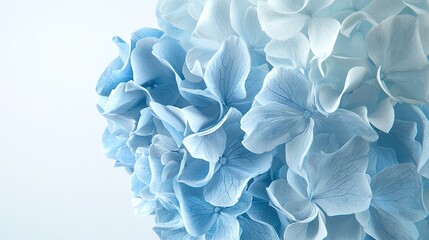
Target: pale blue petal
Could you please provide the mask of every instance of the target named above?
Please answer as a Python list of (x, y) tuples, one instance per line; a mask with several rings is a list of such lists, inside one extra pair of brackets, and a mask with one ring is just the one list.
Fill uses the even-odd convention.
[(350, 214), (367, 210), (370, 204), (371, 198), (371, 189), (366, 175), (365, 174), (368, 163), (368, 153), (369, 149), (368, 142), (358, 137), (351, 140), (339, 150), (331, 154), (319, 153), (310, 156), (307, 165), (307, 170), (312, 197), (313, 201), (324, 210), (328, 216)]
[(223, 42), (221, 47), (209, 62), (208, 62), (206, 71), (204, 75), (204, 80), (207, 86), (207, 89), (215, 96), (226, 105), (233, 103), (246, 97), (246, 92), (245, 83), (250, 71), (250, 57), (245, 42), (241, 39), (234, 36), (231, 36)]
[[(375, 18), (378, 22), (382, 21), (387, 18), (387, 17), (396, 15), (401, 12), (401, 11), (405, 6), (402, 0), (375, 0), (370, 3), (362, 10), (370, 15)], [(384, 9), (381, 12), (380, 9)]]
[(196, 26), (195, 33), (198, 37), (214, 40), (218, 42), (222, 42), (222, 41), (230, 36), (235, 34), (234, 30), (232, 29), (230, 17), (230, 10), (231, 0), (207, 0), (203, 10)]
[(304, 159), (308, 152), (312, 144), (313, 140), (313, 134), (314, 124), (315, 124), (313, 119), (310, 119), (309, 123), (305, 130), (290, 141), (286, 145), (286, 161), (290, 169), (291, 169), (298, 173), (301, 172), (304, 163)]
[(170, 23), (176, 27), (184, 30), (193, 28), (195, 26), (196, 22), (194, 18), (192, 18), (188, 12), (188, 5), (182, 1), (172, 0), (164, 0), (160, 2), (157, 10), (162, 18)]
[(183, 141), (183, 143), (186, 148), (193, 157), (205, 160), (209, 162), (217, 162), (222, 155), (224, 151), (226, 145), (226, 141), (227, 137), (222, 127), (214, 127), (205, 131), (190, 135), (186, 137)]
[(343, 215), (345, 216), (339, 215), (341, 216), (326, 217), (326, 226), (328, 234), (325, 240), (342, 240), (346, 239), (351, 240), (362, 240), (366, 235), (358, 221), (356, 219), (354, 215)]
[(249, 112), (245, 114), (241, 120), (241, 128), (247, 134), (242, 143), (246, 148), (255, 153), (261, 153), (269, 151), (281, 144), (288, 142), (306, 129), (309, 119), (305, 118), (303, 113), (287, 105), (283, 105), (275, 102), (262, 106), (253, 107)]
[(309, 16), (304, 14), (299, 13), (293, 14), (283, 14), (276, 12), (270, 7), (268, 3), (261, 1), (258, 6), (258, 14), (262, 29), (266, 34), (274, 39), (281, 40), (286, 40), (296, 35), (303, 29), (309, 18)]
[(370, 235), (376, 239), (398, 239), (415, 240), (418, 236), (418, 232), (416, 227), (414, 223), (402, 220), (394, 217), (387, 212), (381, 209), (377, 209), (372, 207), (367, 211), (356, 214), (356, 218), (363, 227), (366, 233)]
[(311, 84), (305, 77), (302, 73), (297, 70), (282, 68), (275, 68), (268, 73), (264, 81), (263, 87), (260, 92), (255, 98), (257, 102), (263, 105), (274, 102), (289, 106), (294, 108), (303, 112), (311, 107)]
[(246, 149), (241, 143), (244, 136), (244, 132), (240, 128), (239, 122), (234, 122), (225, 127), (225, 131), (228, 136), (225, 150), (223, 155), (225, 162), (222, 167), (229, 167), (232, 171), (246, 175), (250, 178), (252, 178), (269, 170), (271, 166), (272, 162), (272, 157), (271, 153), (255, 154)]
[(176, 75), (177, 73), (181, 79), (185, 78), (182, 71), (185, 61), (186, 53), (177, 40), (167, 37), (161, 39), (155, 44), (153, 46), (152, 54), (158, 58), (162, 62), (166, 65), (171, 67), (171, 69), (175, 71)]
[(232, 206), (237, 203), (240, 197), (250, 178), (249, 174), (226, 167), (220, 166), (219, 170), (215, 173), (211, 180), (203, 187), (204, 193), (204, 199), (211, 204), (216, 206), (227, 207)]
[(186, 147), (188, 151), (193, 157), (205, 160), (213, 163), (217, 162), (224, 152), (226, 146), (227, 136), (223, 128), (223, 124), (227, 121), (235, 121), (241, 114), (235, 108), (230, 108), (228, 112), (217, 124), (206, 130), (187, 136), (183, 141), (184, 146)]
[(140, 114), (140, 110), (148, 105), (151, 98), (147, 90), (138, 85), (134, 81), (130, 81), (126, 83), (121, 83), (110, 93), (109, 98), (104, 106), (104, 110), (103, 114), (114, 115), (121, 115), (129, 118), (133, 118), (137, 120)]
[(218, 217), (218, 213), (216, 213), (214, 207), (203, 200), (202, 189), (193, 188), (181, 183), (177, 183), (174, 187), (175, 192), (178, 200), (180, 204), (180, 213), (182, 217), (187, 232), (193, 236), (200, 236), (208, 232), (208, 231), (213, 225), (216, 221)]
[(268, 43), (264, 49), (267, 55), (267, 60), (275, 67), (283, 65), (289, 65), (287, 61), (291, 61), (291, 66), (296, 68), (303, 69), (307, 69), (307, 61), (309, 56), (310, 48), (310, 44), (306, 36), (302, 33), (298, 33), (293, 37), (287, 40), (281, 41), (273, 39)]
[(233, 216), (232, 216), (225, 214), (220, 214), (216, 223), (213, 227), (212, 232), (213, 230), (212, 239), (232, 240), (236, 240), (240, 238), (240, 226), (238, 220)]
[[(400, 72), (396, 72), (385, 74), (384, 77), (380, 75), (381, 73), (377, 75), (377, 79), (380, 85), (387, 95), (400, 102), (404, 102), (412, 104), (417, 104), (427, 102), (429, 102), (429, 62), (423, 69)], [(380, 67), (379, 72), (381, 72), (384, 68)]]
[(318, 58), (324, 59), (328, 58), (331, 54), (333, 50), (341, 25), (336, 19), (324, 17), (319, 17), (313, 16), (309, 22), (308, 27), (308, 31), (309, 41), (313, 54)]
[(272, 182), (267, 190), (268, 195), (272, 204), (283, 214), (293, 221), (308, 221), (313, 219), (317, 214), (317, 210), (308, 198), (304, 197), (299, 194), (291, 187), (286, 179), (279, 179)]
[(315, 120), (315, 131), (317, 134), (324, 133), (335, 135), (337, 141), (342, 145), (343, 145), (355, 136), (359, 136), (363, 138), (368, 141), (372, 142), (378, 140), (378, 135), (376, 131), (370, 126), (368, 122), (364, 121), (360, 116), (353, 112), (343, 109), (338, 109), (336, 112), (332, 113), (327, 116), (320, 115), (316, 115), (312, 118)]
[(373, 178), (371, 182), (371, 186), (373, 193), (373, 197), (371, 205), (378, 209), (382, 209), (397, 218), (408, 221), (419, 221), (428, 216), (424, 209), (422, 191), (422, 181), (421, 177), (417, 172), (415, 165), (411, 164), (399, 164), (385, 169)]
[(161, 78), (166, 78), (173, 79), (175, 78), (174, 74), (169, 67), (161, 63), (152, 53), (153, 46), (159, 41), (155, 38), (146, 38), (138, 41), (136, 47), (133, 51), (131, 55), (131, 63), (133, 71), (134, 76), (134, 80), (137, 84), (142, 85), (146, 84), (151, 81)]
[(280, 13), (287, 14), (291, 14), (299, 12), (304, 9), (307, 5), (309, 1), (307, 0), (292, 1), (272, 0), (267, 0), (267, 3), (274, 9)]
[(388, 148), (394, 148), (398, 162), (405, 163), (407, 162), (418, 163), (421, 156), (422, 151), (422, 147), (420, 143), (415, 140), (417, 133), (417, 126), (416, 122), (404, 121), (396, 119), (393, 127), (388, 134), (380, 133), (380, 137), (377, 145)]
[(230, 207), (223, 208), (222, 213), (227, 214), (234, 216), (237, 216), (242, 214), (246, 212), (251, 207), (252, 203), (252, 199), (251, 195), (244, 191), (241, 196), (238, 202), (234, 206)]
[(424, 52), (419, 35), (419, 30), (417, 26), (417, 20), (415, 17), (408, 15), (402, 15), (398, 16), (391, 16), (381, 23), (375, 26), (368, 32), (366, 40), (368, 52), (368, 54), (377, 66), (383, 66), (383, 73), (389, 73), (397, 71), (407, 71), (420, 69), (426, 66), (428, 61)]
[(295, 222), (288, 225), (284, 233), (283, 239), (307, 239), (320, 240), (324, 239), (327, 235), (327, 231), (325, 225), (325, 220), (323, 215), (320, 211), (311, 222)]
[(239, 216), (238, 220), (240, 224), (240, 228), (242, 229), (242, 234), (241, 232), (240, 240), (259, 240), (263, 239), (278, 240), (279, 238), (275, 230), (272, 226), (268, 224), (255, 221), (245, 216)]
[(193, 187), (201, 187), (207, 184), (213, 176), (215, 171), (216, 163), (211, 163), (200, 159), (196, 159), (191, 156), (187, 153), (186, 153), (181, 163), (180, 168), (178, 175), (177, 182), (181, 182)]
[(266, 223), (277, 229), (281, 226), (280, 220), (279, 220), (277, 212), (275, 211), (273, 207), (271, 207), (269, 202), (263, 201), (258, 201), (254, 199), (254, 200), (251, 207), (250, 208), (246, 213), (250, 218), (256, 221)]

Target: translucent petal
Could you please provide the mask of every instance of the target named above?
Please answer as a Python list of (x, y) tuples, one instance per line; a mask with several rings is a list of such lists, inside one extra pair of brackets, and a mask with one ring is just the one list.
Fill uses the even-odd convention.
[(245, 82), (250, 71), (250, 57), (246, 45), (242, 39), (232, 36), (223, 42), (222, 46), (209, 62), (204, 76), (204, 80), (207, 86), (207, 89), (215, 96), (226, 105), (242, 99), (246, 97)]
[(325, 59), (330, 56), (333, 50), (341, 25), (338, 21), (332, 18), (320, 17), (313, 16), (309, 22), (308, 29), (309, 42), (311, 47), (312, 51), (317, 58)]
[(238, 219), (242, 232), (240, 238), (242, 240), (258, 240), (263, 239), (278, 240), (279, 238), (275, 230), (272, 226), (268, 224), (255, 221), (245, 216), (239, 216)]

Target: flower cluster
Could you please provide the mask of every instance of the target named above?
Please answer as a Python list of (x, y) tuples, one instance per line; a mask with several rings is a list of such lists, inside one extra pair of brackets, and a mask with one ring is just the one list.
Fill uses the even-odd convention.
[(130, 44), (117, 37), (113, 39), (121, 53), (107, 68), (96, 85), (99, 96), (98, 110), (109, 122), (103, 137), (103, 147), (106, 155), (129, 172), (136, 211), (140, 214), (155, 214), (156, 222), (154, 229), (161, 239), (213, 240), (296, 239), (429, 239), (429, 1), (423, 0), (159, 0), (156, 13), (161, 30), (145, 28), (132, 34)]

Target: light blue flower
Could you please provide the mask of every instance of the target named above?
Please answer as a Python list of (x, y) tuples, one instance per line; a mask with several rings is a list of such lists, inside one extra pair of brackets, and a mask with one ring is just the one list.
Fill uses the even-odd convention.
[(304, 158), (313, 142), (314, 135), (318, 133), (325, 133), (334, 134), (343, 144), (350, 140), (353, 136), (361, 136), (370, 141), (375, 141), (378, 137), (375, 131), (355, 113), (345, 110), (339, 110), (327, 116), (325, 116), (317, 112), (312, 103), (312, 85), (299, 71), (282, 68), (276, 68), (271, 71), (264, 80), (264, 85), (261, 90), (255, 98), (257, 104), (247, 113), (243, 117), (241, 121), (241, 127), (246, 134), (242, 144), (251, 151), (256, 153), (260, 153), (272, 150), (276, 146), (286, 143), (286, 159), (288, 166), (298, 173), (302, 169)]
[(429, 39), (421, 39), (419, 32), (419, 26), (415, 17), (408, 15), (402, 15), (400, 16), (392, 16), (375, 26), (368, 34), (366, 39), (369, 56), (378, 69), (377, 76), (377, 80), (384, 91), (392, 98), (400, 102), (413, 103), (411, 104), (429, 102), (429, 62), (422, 46), (422, 40), (426, 41)]
[(417, 239), (419, 234), (414, 222), (422, 220), (427, 217), (427, 213), (424, 208), (423, 204), (422, 187), (422, 181), (421, 177), (417, 172), (416, 168), (413, 164), (407, 163), (392, 166), (383, 170), (371, 179), (371, 187), (373, 194), (371, 202), (371, 207), (367, 211), (355, 214), (357, 219), (363, 227), (366, 233), (377, 239)]
[(251, 205), (251, 197), (247, 194), (243, 194), (239, 201), (233, 207), (220, 207), (211, 205), (204, 200), (202, 188), (193, 188), (181, 183), (177, 183), (175, 186), (175, 190), (180, 206), (180, 212), (183, 219), (184, 225), (188, 233), (196, 237), (206, 234), (210, 235), (212, 239), (228, 239), (232, 240), (239, 239), (240, 233), (239, 223), (237, 219), (237, 216), (245, 212)]
[(335, 42), (341, 26), (339, 22), (335, 19), (325, 15), (326, 9), (335, 1), (331, 0), (291, 1), (267, 0), (269, 1), (261, 1), (258, 6), (258, 13), (262, 28), (271, 38), (278, 40), (286, 40), (295, 36), (304, 29), (308, 29), (307, 32), (311, 50), (316, 57), (324, 60), (330, 55), (334, 47)]
[(213, 55), (220, 47), (223, 41), (232, 36), (239, 36), (245, 41), (249, 51), (253, 66), (258, 66), (266, 63), (263, 49), (269, 39), (261, 29), (258, 19), (256, 8), (250, 5), (247, 1), (235, 0), (207, 0), (205, 4), (192, 36), (191, 40), (193, 47), (189, 49), (186, 59), (187, 65), (192, 73), (202, 77), (209, 61)]
[(137, 31), (131, 35), (131, 44), (129, 45), (120, 38), (115, 36), (112, 41), (119, 47), (120, 56), (113, 60), (101, 76), (98, 81), (96, 89), (97, 93), (103, 96), (108, 96), (113, 89), (121, 82), (126, 82), (133, 79), (133, 75), (130, 58), (132, 52), (136, 46), (137, 41), (141, 39), (148, 38), (157, 38), (161, 37), (163, 33), (159, 30), (148, 28), (144, 28)]
[(325, 213), (329, 216), (333, 216), (351, 214), (367, 210), (371, 200), (371, 191), (368, 179), (365, 173), (367, 168), (369, 147), (367, 142), (361, 138), (353, 138), (339, 150), (331, 154), (319, 153), (310, 155), (306, 165), (304, 178), (289, 170), (287, 174), (287, 179), (281, 179), (273, 181), (267, 190), (271, 201), (282, 214), (292, 221), (286, 228), (284, 235), (284, 239), (323, 239), (327, 234), (325, 223)]

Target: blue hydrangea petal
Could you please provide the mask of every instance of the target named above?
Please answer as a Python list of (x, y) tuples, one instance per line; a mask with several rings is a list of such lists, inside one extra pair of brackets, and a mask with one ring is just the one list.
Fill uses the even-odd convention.
[(138, 119), (140, 114), (140, 110), (148, 105), (151, 98), (147, 90), (136, 84), (132, 81), (125, 83), (121, 83), (113, 90), (109, 96), (109, 98), (104, 106), (104, 110), (103, 114), (114, 115), (121, 115), (129, 118)]
[(291, 1), (271, 0), (267, 0), (267, 3), (274, 9), (280, 13), (287, 14), (291, 14), (299, 12), (305, 8), (309, 2), (308, 0)]
[(313, 219), (317, 214), (317, 210), (308, 198), (304, 197), (299, 194), (291, 187), (286, 179), (279, 179), (272, 182), (267, 190), (268, 195), (272, 204), (277, 208), (286, 216), (290, 219), (294, 221), (305, 221)]
[(295, 68), (302, 69), (306, 69), (310, 50), (310, 44), (306, 36), (302, 33), (298, 33), (293, 37), (287, 40), (281, 41), (273, 39), (268, 43), (264, 49), (267, 55), (267, 60), (275, 67), (287, 65)]
[(286, 144), (286, 152), (285, 150), (286, 157), (286, 161), (290, 169), (294, 170), (295, 172), (300, 173), (302, 169), (304, 162), (305, 157), (310, 149), (313, 141), (313, 131), (315, 123), (313, 119), (310, 119), (309, 123), (303, 132), (299, 134), (294, 138)]
[(263, 105), (274, 102), (290, 106), (294, 108), (303, 112), (311, 107), (311, 84), (305, 77), (302, 73), (297, 70), (295, 70), (284, 68), (275, 68), (268, 73), (264, 81), (263, 87), (259, 93), (255, 98), (257, 102)]
[(170, 66), (173, 71), (178, 74), (181, 79), (185, 78), (182, 70), (185, 62), (186, 52), (181, 46), (179, 42), (172, 38), (166, 37), (161, 39), (156, 43), (153, 46), (152, 54), (158, 58), (162, 62), (168, 66)]
[(208, 162), (200, 159), (196, 159), (191, 156), (187, 153), (186, 153), (181, 163), (180, 168), (178, 175), (177, 182), (181, 182), (193, 187), (201, 187), (207, 184), (212, 178), (215, 172), (216, 167), (216, 163)]
[(326, 226), (328, 234), (326, 238), (328, 240), (341, 240), (345, 239), (356, 240), (360, 240), (364, 239), (365, 235), (366, 235), (358, 221), (356, 219), (354, 215), (338, 215), (340, 216), (326, 217)]
[(188, 233), (195, 237), (200, 236), (208, 232), (208, 231), (213, 225), (217, 221), (218, 215), (215, 211), (215, 207), (211, 205), (204, 201), (201, 189), (193, 188), (181, 183), (176, 183), (174, 187), (175, 192), (178, 200), (180, 204), (180, 213), (182, 217), (185, 227)]
[(378, 209), (382, 209), (397, 218), (408, 221), (419, 221), (423, 219), (427, 216), (423, 203), (422, 188), (422, 180), (414, 164), (406, 163), (408, 164), (400, 164), (387, 168), (382, 171), (372, 179), (371, 184), (373, 195), (372, 205)]
[[(401, 11), (405, 6), (402, 0), (375, 0), (370, 3), (364, 8), (363, 7), (362, 11), (367, 13), (373, 17), (378, 22), (380, 22), (390, 16), (396, 15), (401, 12)], [(381, 12), (380, 9), (384, 9)]]
[(307, 172), (312, 192), (311, 192), (313, 201), (329, 216), (350, 214), (367, 210), (370, 204), (372, 194), (366, 174), (365, 174), (368, 163), (368, 153), (369, 149), (368, 142), (358, 137), (351, 140), (339, 150), (331, 154), (319, 153), (310, 156), (307, 166)]
[(162, 0), (158, 5), (157, 11), (161, 18), (167, 21), (177, 28), (185, 30), (193, 28), (195, 26), (196, 22), (194, 18), (192, 18), (188, 11), (188, 6), (187, 2), (174, 0)]
[(133, 75), (131, 67), (130, 58), (132, 50), (134, 49), (137, 41), (141, 39), (151, 37), (156, 38), (160, 38), (163, 34), (163, 32), (159, 30), (150, 28), (142, 28), (135, 32), (131, 36), (131, 42), (130, 46), (118, 37), (114, 37), (113, 41), (118, 47), (120, 56), (111, 62), (107, 68), (103, 73), (97, 83), (96, 92), (102, 96), (108, 96), (113, 89), (121, 82), (125, 82), (133, 79)]
[(222, 209), (222, 213), (234, 216), (237, 216), (242, 214), (246, 212), (251, 207), (252, 203), (252, 196), (245, 191), (244, 191), (239, 199), (239, 200), (235, 205), (230, 207), (226, 207)]
[(228, 105), (234, 102), (244, 99), (246, 95), (245, 83), (250, 71), (250, 57), (245, 42), (240, 38), (233, 36), (231, 36), (223, 42), (221, 47), (210, 60), (207, 65), (207, 68), (204, 75), (204, 80), (207, 86), (207, 89), (215, 96), (226, 105)]
[(255, 221), (266, 223), (270, 225), (277, 230), (280, 228), (281, 224), (277, 213), (273, 207), (271, 207), (269, 202), (267, 201), (261, 201), (254, 198), (252, 205), (246, 213), (249, 217)]
[(307, 15), (299, 13), (287, 15), (275, 12), (266, 2), (259, 2), (258, 7), (258, 14), (262, 29), (267, 35), (275, 39), (280, 40), (286, 40), (294, 36), (302, 30), (307, 22), (309, 18)]
[[(309, 120), (304, 117), (303, 113), (287, 105), (282, 105), (274, 102), (263, 106), (253, 107), (249, 112), (245, 114), (241, 120), (241, 128), (246, 134), (246, 136), (242, 143), (246, 148), (255, 153), (261, 153), (269, 151), (279, 145), (289, 141), (306, 129)], [(264, 141), (264, 145), (260, 143)]]
[(279, 238), (275, 230), (272, 226), (268, 224), (255, 221), (244, 215), (245, 216), (240, 216), (239, 215), (238, 220), (240, 224), (240, 228), (242, 229), (242, 234), (241, 232), (240, 240), (257, 240), (262, 239), (279, 240)]
[(359, 136), (363, 138), (368, 141), (372, 142), (378, 140), (378, 135), (376, 131), (365, 121), (361, 117), (355, 113), (344, 109), (338, 109), (336, 112), (332, 113), (327, 116), (321, 115), (314, 115), (313, 118), (315, 121), (315, 130), (318, 134), (322, 133), (326, 133), (330, 134), (335, 135), (336, 140), (342, 145), (343, 145), (355, 136)]
[(321, 17), (313, 16), (308, 24), (308, 33), (310, 46), (313, 53), (315, 57), (325, 59), (330, 56), (333, 50), (341, 25), (336, 19), (325, 17)]
[(212, 239), (233, 240), (239, 239), (240, 237), (240, 226), (238, 220), (233, 216), (232, 216), (225, 214), (219, 214), (219, 216), (216, 223), (213, 227), (212, 232)]
[(226, 146), (227, 136), (222, 126), (230, 118), (234, 118), (234, 115), (239, 114), (237, 109), (231, 108), (228, 112), (217, 124), (210, 128), (206, 130), (187, 136), (183, 141), (184, 146), (186, 147), (188, 151), (193, 157), (205, 160), (213, 163), (217, 162), (222, 155), (224, 151)]
[(367, 211), (356, 214), (356, 218), (363, 227), (366, 233), (370, 235), (376, 239), (407, 239), (414, 240), (418, 238), (418, 231), (414, 223), (400, 219), (394, 217), (387, 212), (381, 209), (377, 209), (372, 207)]
[(199, 37), (216, 41), (221, 42), (230, 36), (235, 34), (234, 30), (232, 29), (230, 17), (230, 10), (231, 0), (208, 0), (205, 4), (195, 29), (195, 34)]
[(295, 222), (288, 225), (284, 233), (283, 239), (309, 239), (320, 240), (324, 239), (327, 235), (327, 231), (325, 225), (325, 221), (323, 213), (319, 212), (314, 218), (311, 222)]

